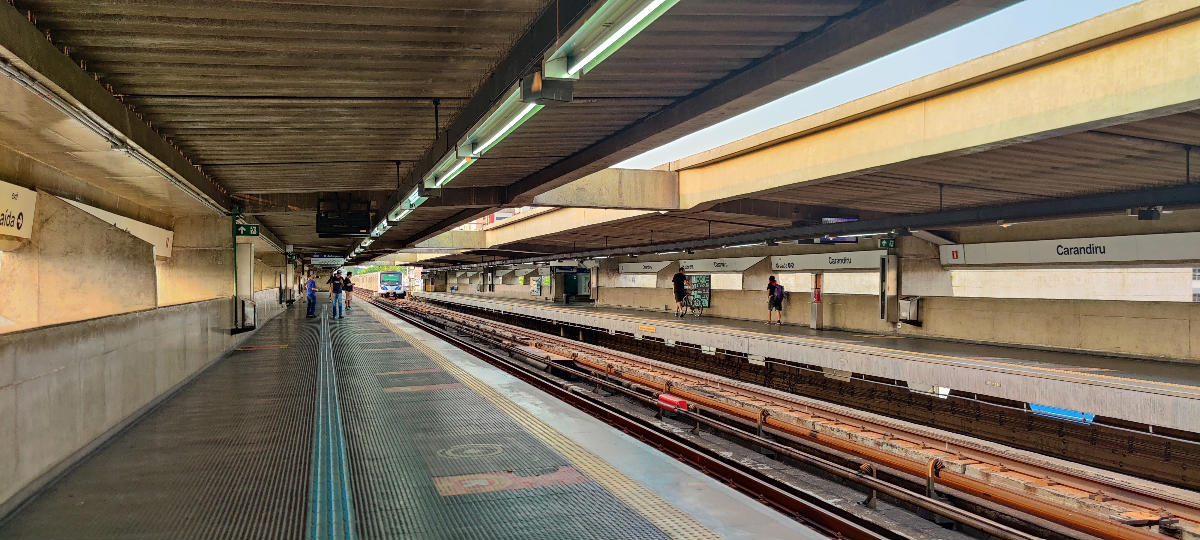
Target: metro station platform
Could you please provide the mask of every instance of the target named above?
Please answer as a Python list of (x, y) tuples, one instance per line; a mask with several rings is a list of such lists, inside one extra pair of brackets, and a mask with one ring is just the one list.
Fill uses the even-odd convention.
[(446, 539), (557, 538), (588, 539), (818, 538), (817, 532), (483, 362), (361, 301), (342, 320), (304, 319), (302, 302), (268, 323), (249, 340), (62, 476), (0, 523), (0, 538), (255, 538), (393, 538)]
[(1195, 432), (1200, 430), (1200, 368), (1182, 363), (895, 336), (812, 329), (795, 325), (767, 326), (760, 322), (707, 317), (678, 319), (670, 313), (583, 305), (551, 304), (537, 301), (456, 293), (417, 292), (418, 297), (485, 310), (625, 334), (638, 338), (652, 338), (707, 347), (837, 370), (931, 386), (1091, 413), (1134, 422)]

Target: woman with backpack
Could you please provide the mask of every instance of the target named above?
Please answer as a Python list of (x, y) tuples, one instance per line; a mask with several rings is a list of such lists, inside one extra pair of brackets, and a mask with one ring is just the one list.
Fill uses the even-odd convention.
[[(782, 304), (784, 297), (784, 287), (776, 281), (775, 276), (770, 276), (767, 287), (768, 307), (768, 319), (767, 324), (782, 324)], [(774, 313), (778, 313), (778, 319), (775, 321)]]

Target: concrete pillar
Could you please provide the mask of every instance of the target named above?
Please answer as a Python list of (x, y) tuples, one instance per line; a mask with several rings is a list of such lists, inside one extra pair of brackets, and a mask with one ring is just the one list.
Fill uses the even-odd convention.
[(894, 325), (899, 322), (899, 282), (900, 270), (899, 257), (893, 253), (883, 257), (879, 277), (879, 289), (880, 319)]
[(236, 284), (237, 298), (242, 299), (251, 299), (253, 295), (254, 283), (253, 279), (254, 275), (254, 244), (249, 243), (237, 243), (236, 248), (235, 262), (236, 270)]
[(819, 330), (823, 328), (823, 300), (822, 295), (823, 277), (823, 273), (815, 271), (812, 275), (812, 287), (810, 309), (810, 326), (812, 329)]

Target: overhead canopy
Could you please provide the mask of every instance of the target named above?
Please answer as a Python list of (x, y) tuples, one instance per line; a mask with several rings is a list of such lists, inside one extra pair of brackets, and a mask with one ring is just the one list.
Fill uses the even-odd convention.
[[(0, 4), (3, 28), (27, 27), (31, 32), (0, 32), (0, 53), (27, 63), (159, 159), (224, 211), (235, 205), (299, 252), (348, 251), (356, 240), (317, 237), (313, 225), (317, 200), (334, 193), (367, 202), (378, 219), (421, 183), (429, 171), (537, 65), (604, 3), (585, 0), (497, 0), (462, 2), (414, 0), (397, 3), (275, 2), (224, 2), (180, 7), (172, 0), (80, 3), (66, 0), (23, 0), (18, 6)], [(686, 0), (673, 7), (578, 80), (571, 104), (546, 107), (454, 179), (448, 190), (500, 188), (456, 198), (443, 194), (453, 204), (420, 206), (370, 245), (362, 259), (404, 247), (498, 207), (531, 200), (533, 196), (728, 116), (746, 110), (1014, 2), (1010, 0), (751, 1)], [(103, 87), (83, 84), (94, 76)]]

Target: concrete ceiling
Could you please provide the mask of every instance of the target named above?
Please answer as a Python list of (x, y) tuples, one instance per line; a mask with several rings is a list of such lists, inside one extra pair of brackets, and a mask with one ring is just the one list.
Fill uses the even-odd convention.
[[(377, 210), (386, 210), (399, 190), (406, 192), (498, 96), (534, 65), (557, 37), (559, 9), (581, 14), (597, 2), (532, 0), (404, 1), (255, 0), (206, 2), (182, 7), (173, 0), (18, 0), (13, 3), (60, 49), (132, 108), (283, 240), (307, 250), (346, 250), (351, 240), (317, 238), (313, 227), (316, 193), (356, 192)], [(455, 180), (455, 186), (504, 186), (511, 202), (572, 180), (720, 119), (748, 109), (1009, 4), (1014, 0), (749, 0), (684, 0), (580, 81), (573, 104), (546, 109)], [(435, 207), (419, 209), (381, 239), (367, 256), (407, 246), (489, 210), (476, 208)]]

